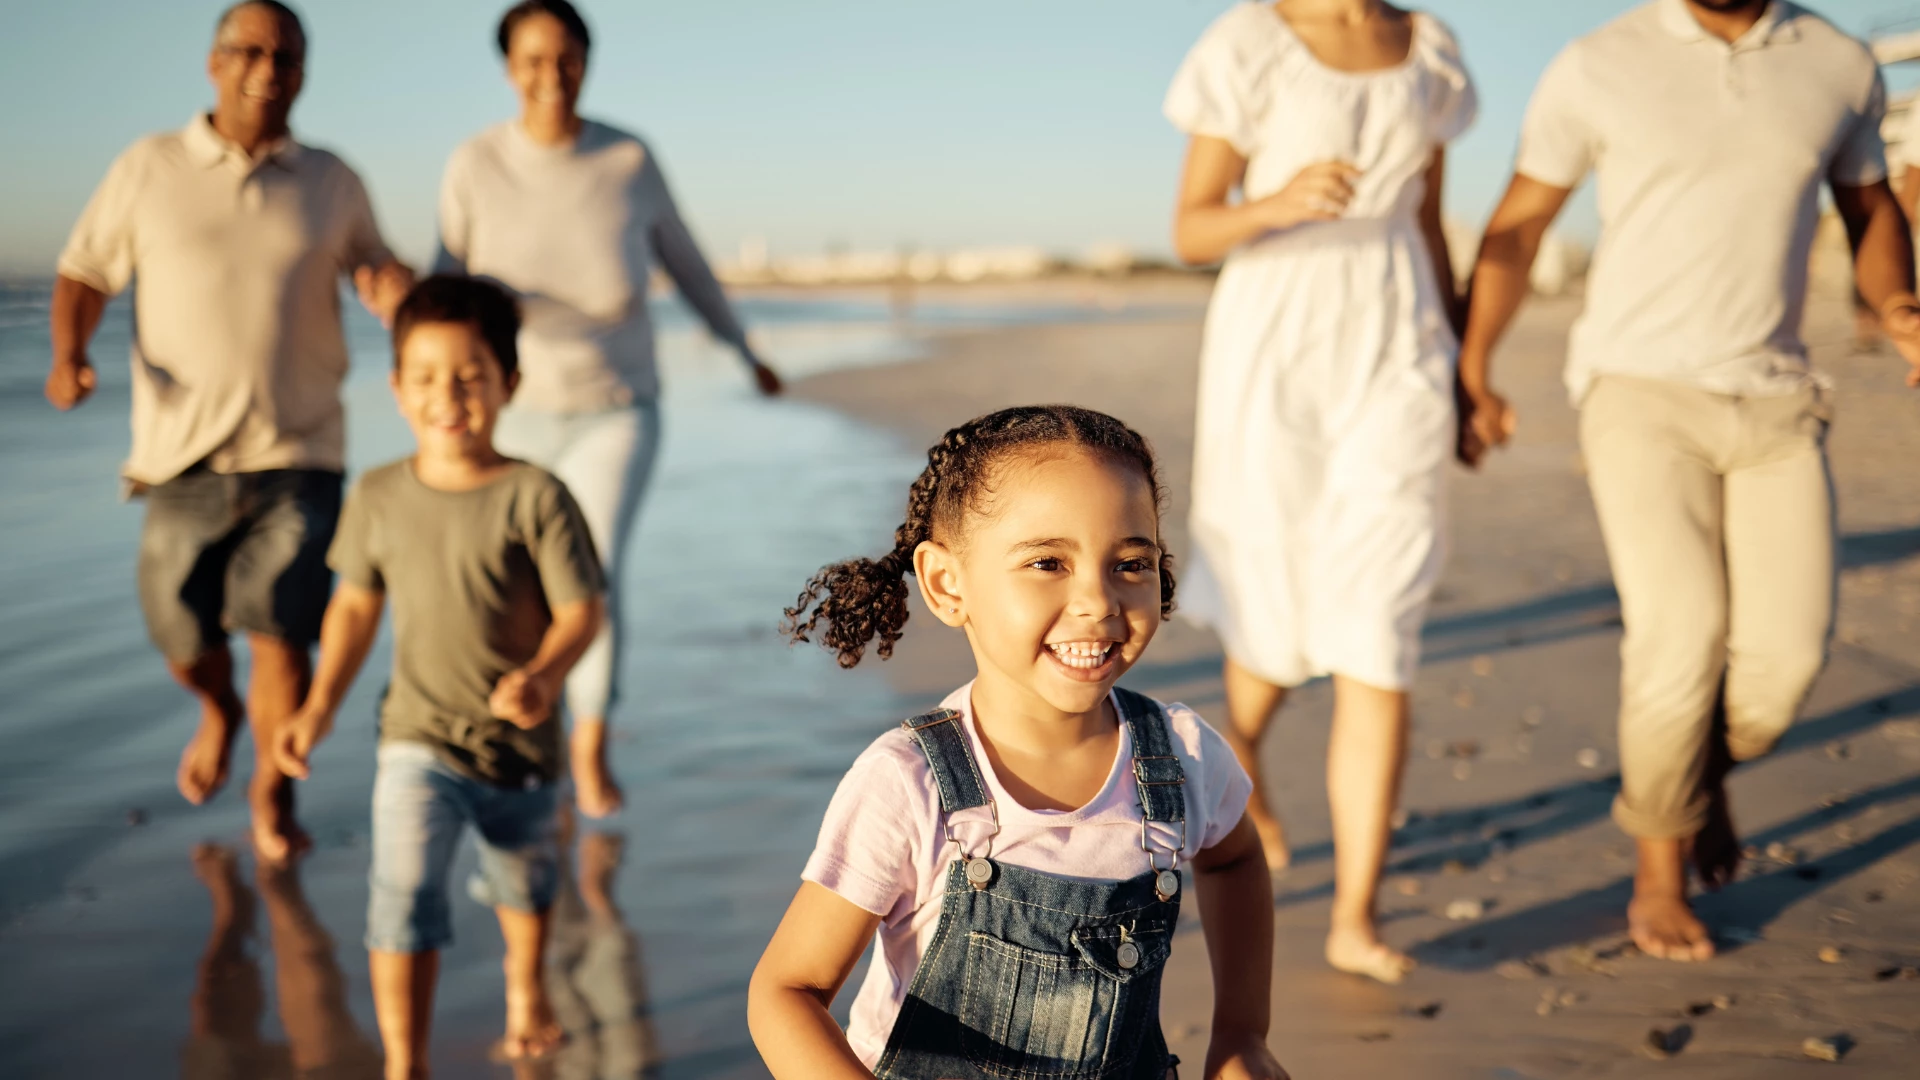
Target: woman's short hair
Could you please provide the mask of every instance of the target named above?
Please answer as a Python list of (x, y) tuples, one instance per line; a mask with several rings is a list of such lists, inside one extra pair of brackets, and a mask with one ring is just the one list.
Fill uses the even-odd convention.
[(583, 52), (590, 51), (591, 37), (585, 21), (574, 6), (566, 0), (523, 0), (506, 11), (498, 25), (497, 44), (502, 57), (509, 55), (512, 35), (520, 23), (534, 15), (544, 13), (558, 20), (569, 36), (579, 43)]

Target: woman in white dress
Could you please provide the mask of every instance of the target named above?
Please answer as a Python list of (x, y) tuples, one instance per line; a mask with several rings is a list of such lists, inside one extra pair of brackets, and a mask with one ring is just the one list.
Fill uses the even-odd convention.
[(1445, 144), (1470, 125), (1475, 94), (1452, 35), (1438, 20), (1375, 0), (1284, 0), (1239, 4), (1216, 20), (1192, 49), (1167, 95), (1165, 113), (1190, 139), (1175, 224), (1175, 249), (1190, 264), (1224, 261), (1207, 319), (1201, 366), (1191, 526), (1195, 551), (1183, 590), (1184, 606), (1224, 639), (1229, 738), (1257, 784), (1248, 808), (1276, 870), (1288, 863), (1287, 842), (1261, 788), (1257, 744), (1289, 688), (1320, 675), (1332, 675), (1337, 693), (1327, 772), (1335, 845), (1336, 894), (1326, 956), (1334, 967), (1398, 983), (1413, 963), (1378, 938), (1374, 908), (1407, 746), (1408, 702), (1425, 608), (1443, 559), (1443, 477), (1455, 440), (1453, 389), (1458, 304), (1439, 218)]
[(495, 38), (520, 103), (520, 116), (486, 129), (457, 148), (448, 163), (441, 190), (439, 270), (492, 278), (510, 289), (523, 304), (519, 385), (494, 434), (500, 451), (548, 469), (566, 484), (582, 511), (609, 577), (609, 619), (567, 679), (566, 702), (572, 721), (570, 771), (580, 811), (595, 819), (618, 811), (624, 797), (607, 764), (607, 720), (615, 699), (621, 630), (620, 577), (629, 537), (655, 458), (660, 432), (653, 330), (647, 294), (653, 267), (663, 269), (715, 336), (736, 350), (763, 394), (779, 393), (781, 380), (755, 354), (733, 309), (682, 219), (651, 146), (636, 136), (578, 114), (590, 45), (588, 25), (568, 0), (520, 0), (503, 15)]

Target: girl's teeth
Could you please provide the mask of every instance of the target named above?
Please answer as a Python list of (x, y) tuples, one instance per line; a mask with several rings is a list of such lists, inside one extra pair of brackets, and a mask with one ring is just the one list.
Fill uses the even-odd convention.
[(1080, 643), (1067, 643), (1058, 645), (1049, 646), (1058, 660), (1070, 667), (1091, 670), (1099, 667), (1104, 663), (1111, 646), (1104, 644)]

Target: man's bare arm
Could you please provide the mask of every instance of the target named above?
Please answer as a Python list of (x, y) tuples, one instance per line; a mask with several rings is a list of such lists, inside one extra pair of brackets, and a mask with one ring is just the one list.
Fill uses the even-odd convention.
[(1832, 185), (1835, 207), (1845, 225), (1854, 254), (1855, 283), (1863, 299), (1878, 316), (1888, 339), (1911, 365), (1906, 379), (1909, 386), (1920, 386), (1920, 299), (1915, 298), (1914, 251), (1908, 218), (1888, 182), (1882, 181), (1867, 186)]
[(88, 346), (109, 301), (108, 295), (81, 281), (60, 275), (55, 282), (51, 305), (51, 325), (52, 361), (45, 387), (46, 398), (58, 409), (69, 410), (84, 401), (94, 390), (98, 379), (88, 356)]

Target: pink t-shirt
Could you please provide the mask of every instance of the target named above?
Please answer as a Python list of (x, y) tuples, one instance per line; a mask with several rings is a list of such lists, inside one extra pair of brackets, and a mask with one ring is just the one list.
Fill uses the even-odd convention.
[[(881, 918), (875, 958), (854, 1001), (847, 1034), (852, 1049), (870, 1069), (878, 1063), (919, 964), (937, 927), (947, 870), (957, 853), (946, 840), (939, 798), (929, 764), (914, 738), (899, 726), (880, 736), (852, 765), (828, 807), (816, 848), (802, 875)], [(951, 693), (942, 706), (960, 712), (972, 751), (999, 814), (1000, 832), (992, 838), (992, 858), (1010, 865), (1090, 881), (1123, 881), (1148, 871), (1150, 862), (1141, 845), (1141, 811), (1130, 767), (1132, 749), (1129, 729), (1122, 724), (1115, 762), (1102, 789), (1088, 804), (1074, 811), (1028, 810), (1008, 795), (995, 774), (973, 726), (970, 683)], [(1182, 860), (1223, 840), (1243, 815), (1252, 784), (1222, 737), (1191, 709), (1177, 703), (1166, 706), (1174, 751), (1185, 770), (1186, 832)], [(990, 825), (986, 809), (955, 813), (954, 831), (972, 854), (981, 854)], [(1156, 850), (1171, 852), (1180, 841), (1180, 828), (1153, 825)]]

